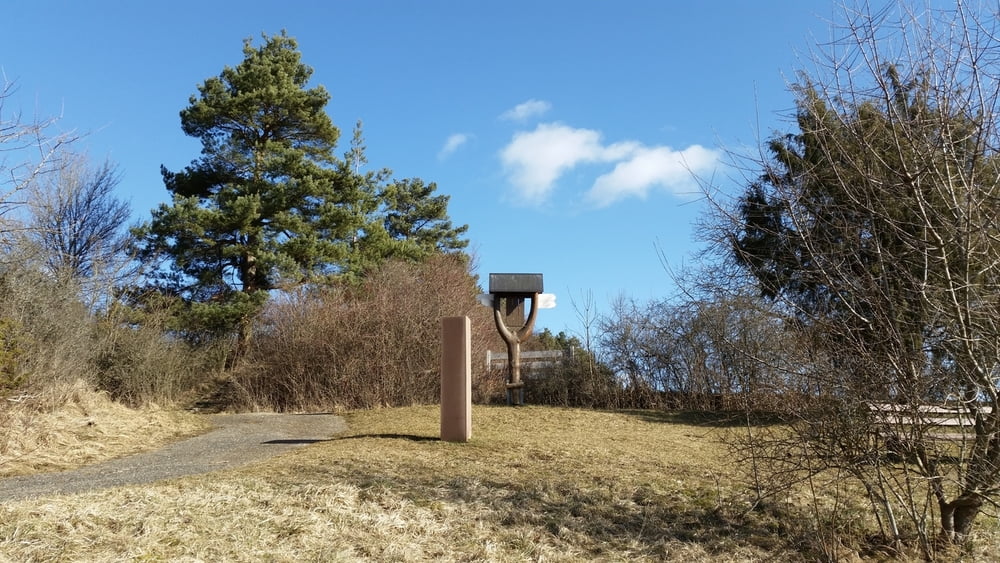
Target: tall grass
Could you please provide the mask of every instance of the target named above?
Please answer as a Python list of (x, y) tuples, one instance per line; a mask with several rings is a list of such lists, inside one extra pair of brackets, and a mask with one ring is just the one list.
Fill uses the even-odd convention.
[(0, 411), (0, 477), (66, 469), (138, 452), (204, 430), (206, 422), (193, 415), (173, 409), (150, 406), (139, 409), (132, 409), (110, 399), (106, 393), (98, 392), (78, 380), (75, 385), (64, 385), (61, 389), (61, 403), (50, 402), (45, 410), (29, 402), (8, 402)]

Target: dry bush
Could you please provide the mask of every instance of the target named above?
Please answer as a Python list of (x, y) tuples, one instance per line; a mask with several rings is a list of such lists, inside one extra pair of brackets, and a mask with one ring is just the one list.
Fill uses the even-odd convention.
[[(791, 89), (796, 101), (789, 133), (779, 132), (763, 143), (760, 153), (736, 164), (749, 172), (742, 195), (730, 208), (720, 210), (719, 246), (777, 307), (787, 331), (808, 344), (805, 363), (788, 374), (816, 396), (830, 400), (827, 408), (801, 411), (804, 428), (785, 444), (785, 456), (798, 457), (806, 475), (831, 468), (842, 469), (866, 488), (878, 533), (891, 545), (918, 545), (926, 559), (936, 558), (942, 539), (960, 546), (973, 531), (980, 514), (1000, 505), (1000, 321), (1000, 248), (996, 238), (1000, 192), (1000, 75), (995, 59), (1000, 46), (995, 6), (958, 2), (939, 11), (897, 0), (877, 9), (865, 2), (843, 7), (831, 30), (833, 41), (819, 49)], [(932, 408), (958, 407), (969, 422), (960, 444), (942, 444), (939, 418)], [(899, 414), (888, 425), (878, 404), (894, 404)]]
[[(575, 350), (571, 356), (553, 365), (524, 373), (526, 402), (535, 405), (545, 405), (569, 407), (607, 409), (629, 408), (633, 405), (627, 401), (626, 392), (608, 368), (596, 361), (584, 350)], [(505, 377), (505, 370), (498, 370), (501, 377)]]
[(133, 325), (107, 318), (96, 324), (92, 361), (98, 388), (108, 392), (113, 399), (134, 407), (151, 404), (168, 405), (190, 400), (210, 378), (204, 374), (212, 374), (219, 362), (215, 358), (215, 350), (210, 347), (195, 347), (182, 340), (171, 338), (158, 318), (147, 319), (143, 324)]
[[(127, 322), (117, 314), (106, 313), (99, 320), (80, 300), (80, 287), (65, 281), (59, 282), (29, 264), (7, 265), (0, 273), (0, 396), (7, 399), (6, 403), (46, 410), (57, 408), (67, 401), (81, 382), (93, 389), (107, 390), (113, 398), (133, 406), (155, 403), (165, 405), (176, 402), (201, 379), (199, 374), (206, 370), (205, 355), (169, 338), (161, 323), (146, 318), (142, 323)], [(17, 254), (6, 254), (12, 262)]]
[[(473, 327), (473, 357), (485, 356), (486, 342), (495, 332), (489, 311), (474, 300), (478, 289), (463, 257), (443, 254), (422, 263), (390, 262), (370, 274), (358, 286), (339, 286), (295, 294), (270, 305), (265, 315), (264, 323), (244, 367), (234, 374), (233, 385), (239, 407), (282, 411), (345, 408), (366, 408), (436, 402), (439, 398), (441, 318), (456, 316), (470, 316)], [(476, 373), (477, 397), (482, 398), (496, 382)]]
[(92, 347), (89, 314), (79, 301), (73, 287), (55, 283), (41, 274), (25, 269), (9, 267), (0, 276), (0, 325), (2, 329), (3, 353), (1, 357), (6, 396), (20, 402), (45, 399), (45, 403), (60, 404), (61, 400), (53, 393), (64, 388), (72, 388), (78, 380), (93, 382), (89, 360)]
[[(80, 301), (76, 286), (52, 282), (52, 278), (25, 264), (15, 267), (8, 264), (0, 276), (0, 419), (0, 475), (44, 468), (55, 469), (136, 450), (136, 444), (122, 450), (116, 446), (126, 438), (112, 425), (114, 420), (135, 421), (123, 406), (112, 404), (107, 396), (96, 391), (102, 381), (97, 360), (113, 338), (120, 339), (128, 329), (97, 331), (93, 314)], [(171, 366), (188, 361), (188, 356), (161, 355), (146, 362), (161, 373)], [(163, 348), (163, 333), (133, 348), (139, 353), (148, 355)], [(165, 402), (162, 394), (148, 394), (133, 403)], [(137, 366), (124, 363), (120, 362), (107, 366), (124, 374)], [(171, 433), (163, 413), (152, 415), (163, 423), (158, 432)], [(143, 430), (142, 445), (157, 437), (151, 429)], [(142, 417), (155, 411), (146, 409), (143, 414), (131, 414)], [(146, 375), (138, 371), (130, 375), (136, 378)]]

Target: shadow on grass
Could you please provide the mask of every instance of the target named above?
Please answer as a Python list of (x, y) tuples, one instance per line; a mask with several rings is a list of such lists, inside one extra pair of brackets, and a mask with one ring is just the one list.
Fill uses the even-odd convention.
[(331, 439), (275, 439), (262, 442), (262, 444), (269, 445), (306, 445), (331, 441)]
[(625, 410), (616, 412), (637, 418), (645, 422), (672, 424), (682, 424), (699, 426), (726, 427), (741, 426), (745, 424), (745, 416), (741, 413), (702, 411), (674, 411), (652, 410)]
[(589, 539), (576, 545), (589, 551), (588, 557), (601, 558), (613, 553), (630, 553), (640, 558), (669, 559), (676, 557), (670, 542), (698, 545), (712, 556), (725, 556), (745, 547), (772, 553), (775, 561), (797, 559), (796, 549), (790, 543), (790, 531), (779, 521), (766, 515), (749, 513), (738, 508), (738, 500), (719, 498), (716, 492), (708, 488), (685, 488), (673, 491), (654, 490), (645, 486), (634, 487), (581, 489), (578, 482), (540, 482), (519, 484), (482, 481), (474, 483), (455, 480), (448, 483), (421, 484), (419, 496), (433, 490), (444, 501), (472, 505), (488, 500), (492, 514), (488, 517), (481, 513), (479, 517), (493, 520), (499, 528), (532, 528), (552, 537), (554, 544), (582, 536)]
[(424, 436), (407, 434), (389, 433), (384, 433), (380, 434), (363, 434), (346, 436), (335, 438), (335, 440), (345, 440), (370, 438), (385, 439), (399, 439), (417, 442), (436, 442), (441, 441), (439, 437)]
[[(672, 424), (681, 424), (719, 428), (745, 427), (748, 423), (748, 413), (735, 411), (685, 411), (641, 410), (635, 409), (617, 411), (616, 412), (637, 418), (645, 422)], [(752, 413), (749, 418), (749, 422), (754, 426), (768, 426), (782, 423), (781, 419), (776, 415), (765, 413)]]

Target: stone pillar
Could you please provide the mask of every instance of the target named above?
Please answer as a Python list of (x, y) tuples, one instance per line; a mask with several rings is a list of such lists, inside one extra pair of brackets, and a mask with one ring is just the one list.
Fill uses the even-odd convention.
[(441, 439), (450, 442), (467, 442), (471, 437), (471, 325), (469, 317), (443, 317), (442, 324), (441, 395)]

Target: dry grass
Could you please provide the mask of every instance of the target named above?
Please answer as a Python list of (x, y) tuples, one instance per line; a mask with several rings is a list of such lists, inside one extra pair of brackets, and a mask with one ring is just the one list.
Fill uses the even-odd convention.
[(438, 408), (416, 407), (349, 414), (351, 433), (248, 468), (147, 486), (9, 503), (0, 508), (0, 554), (14, 560), (32, 561), (149, 559), (274, 561), (381, 560), (693, 560), (702, 559), (757, 560), (776, 548), (775, 539), (735, 521), (720, 483), (726, 479), (727, 468), (716, 439), (722, 435), (716, 427), (648, 413), (611, 413), (541, 408), (476, 407), (474, 437), (468, 445), (438, 442)]
[(0, 507), (0, 560), (33, 561), (179, 560), (184, 561), (583, 561), (720, 561), (807, 560), (812, 557), (790, 542), (789, 527), (758, 512), (747, 515), (720, 441), (727, 430), (711, 420), (644, 412), (617, 413), (545, 408), (475, 407), (473, 439), (467, 445), (438, 442), (438, 409), (434, 406), (349, 413), (350, 433), (241, 469), (142, 486), (8, 503)]
[(26, 404), (9, 403), (0, 414), (0, 477), (69, 469), (154, 448), (167, 442), (198, 433), (206, 429), (206, 421), (193, 415), (150, 405), (141, 409), (131, 409), (108, 399), (105, 394), (88, 391), (82, 383), (77, 383), (59, 401), (60, 406), (51, 410), (40, 409), (37, 403)]

